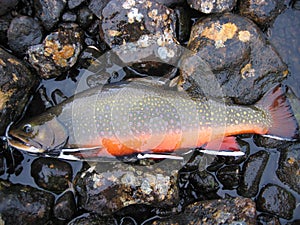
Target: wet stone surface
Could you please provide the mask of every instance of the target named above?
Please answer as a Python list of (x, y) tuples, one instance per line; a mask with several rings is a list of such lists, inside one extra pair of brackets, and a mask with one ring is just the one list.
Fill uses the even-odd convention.
[[(177, 204), (179, 199), (177, 187), (177, 170), (172, 168), (170, 165), (166, 168), (162, 169), (156, 165), (139, 167), (117, 162), (115, 163), (102, 163), (97, 167), (92, 167), (85, 171), (84, 171), (77, 175), (75, 187), (79, 194), (79, 202), (85, 210), (95, 212), (102, 215), (109, 215), (126, 206), (134, 204), (142, 204), (140, 203), (150, 204), (156, 206), (171, 206)], [(175, 165), (177, 162), (173, 162)]]
[(96, 214), (90, 213), (85, 213), (75, 218), (68, 223), (68, 225), (101, 225), (116, 224), (116, 220), (114, 218), (110, 217), (103, 217)]
[(0, 0), (0, 6), (1, 4), (0, 11), (0, 16), (5, 14), (7, 13), (16, 6), (19, 1), (20, 0)]
[(235, 0), (222, 0), (218, 1), (202, 0), (187, 0), (187, 2), (190, 6), (190, 7), (195, 9), (201, 12), (206, 14), (215, 13), (229, 12), (230, 11), (235, 7), (237, 1)]
[(28, 52), (29, 56), (29, 61), (31, 64), (37, 71), (40, 76), (45, 79), (58, 76), (72, 67), (76, 62), (82, 48), (82, 36), (80, 28), (76, 24), (70, 23), (72, 24), (63, 24), (57, 31), (50, 34), (45, 38), (42, 44), (33, 46), (29, 48)]
[(300, 149), (300, 145), (298, 144), (294, 144), (287, 148), (282, 150), (280, 156), (278, 170), (277, 168), (276, 173), (280, 180), (285, 184), (286, 184), (292, 189), (298, 193), (300, 193), (300, 155), (299, 153)]
[(229, 189), (233, 189), (237, 187), (239, 183), (240, 177), (240, 169), (239, 165), (229, 165), (223, 167), (218, 170), (217, 175), (218, 180), (223, 184), (224, 188)]
[[(233, 99), (236, 103), (243, 104), (251, 104), (258, 100), (263, 94), (277, 83), (283, 80), (287, 74), (287, 68), (273, 47), (267, 43), (260, 30), (254, 23), (247, 19), (230, 13), (210, 17), (205, 19), (201, 19), (193, 26), (188, 46), (189, 49), (195, 52), (208, 63), (221, 86), (222, 90), (222, 96), (215, 96), (220, 98), (224, 95)], [(199, 68), (192, 67), (181, 75), (187, 80), (191, 79), (204, 83), (209, 86), (213, 79), (211, 73), (199, 73)], [(186, 65), (191, 65), (188, 60)], [(216, 91), (215, 95), (221, 94)]]
[(220, 200), (213, 200), (207, 201), (197, 202), (188, 206), (182, 214), (173, 216), (168, 219), (152, 222), (153, 225), (161, 225), (184, 224), (188, 225), (199, 224), (207, 225), (224, 224), (256, 224), (256, 214), (255, 203), (250, 199), (238, 197), (236, 198), (231, 198)]
[(276, 215), (283, 218), (290, 219), (292, 218), (293, 212), (296, 206), (296, 201), (294, 196), (283, 188), (277, 185), (269, 184), (268, 184), (263, 188), (262, 188), (257, 199), (257, 208), (261, 211)]
[(262, 150), (258, 152), (251, 155), (244, 164), (243, 167), (241, 177), (242, 177), (238, 188), (237, 189), (239, 195), (246, 197), (253, 197), (258, 193), (260, 180), (265, 168), (268, 161), (269, 155), (267, 152)]
[(31, 72), (25, 64), (14, 56), (10, 54), (1, 48), (0, 49), (0, 122), (0, 134), (4, 134), (4, 132), (8, 124), (13, 120), (15, 120), (21, 115), (28, 100), (38, 82), (37, 78)]
[(34, 0), (34, 4), (36, 13), (36, 17), (40, 19), (43, 25), (46, 30), (51, 30), (58, 22), (65, 6), (66, 4), (66, 0)]
[(265, 26), (270, 26), (272, 23), (276, 18), (285, 8), (284, 1), (280, 0), (269, 0), (261, 1), (251, 0), (248, 0), (240, 2), (239, 7), (239, 12), (241, 15), (246, 17), (250, 19), (258, 24), (262, 27), (265, 28)]
[(30, 17), (24, 16), (20, 16), (22, 17), (17, 17), (12, 20), (10, 24), (9, 28), (7, 32), (8, 42), (9, 47), (15, 52), (21, 54), (25, 54), (29, 46), (35, 45), (40, 43), (42, 40), (42, 29), (38, 22)]
[(54, 216), (60, 220), (71, 220), (76, 212), (76, 205), (74, 193), (70, 190), (65, 191), (67, 192), (62, 193), (62, 194), (56, 201), (54, 206), (53, 211)]
[(0, 181), (0, 207), (1, 217), (5, 224), (31, 224), (33, 223), (38, 225), (41, 224), (41, 225), (46, 224), (48, 220), (50, 220), (52, 213), (52, 209), (54, 201), (54, 197), (52, 194), (27, 186), (10, 184), (9, 182)]
[(41, 188), (57, 193), (61, 192), (65, 190), (69, 187), (69, 183), (72, 177), (72, 170), (71, 166), (67, 163), (56, 159), (46, 158), (38, 158), (32, 163), (31, 168), (31, 174), (35, 181), (37, 185)]

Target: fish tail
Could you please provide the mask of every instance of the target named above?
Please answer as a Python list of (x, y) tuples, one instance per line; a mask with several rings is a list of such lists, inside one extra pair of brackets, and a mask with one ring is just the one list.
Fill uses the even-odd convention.
[(272, 89), (265, 94), (260, 101), (256, 103), (256, 107), (262, 108), (268, 111), (271, 117), (272, 124), (269, 128), (266, 136), (272, 137), (278, 139), (292, 140), (293, 139), (299, 139), (299, 126), (297, 121), (294, 115), (290, 104), (281, 85), (278, 85)]

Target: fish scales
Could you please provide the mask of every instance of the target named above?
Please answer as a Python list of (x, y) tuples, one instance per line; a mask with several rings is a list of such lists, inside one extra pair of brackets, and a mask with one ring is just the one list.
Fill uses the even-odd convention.
[[(155, 85), (141, 82), (130, 82), (119, 85), (104, 86), (101, 90), (96, 88), (83, 92), (56, 106), (37, 117), (21, 123), (10, 129), (9, 134), (13, 137), (11, 143), (20, 148), (21, 143), (15, 144), (16, 139), (27, 144), (23, 149), (29, 151), (27, 146), (36, 145), (33, 150), (43, 152), (63, 147), (72, 149), (98, 147), (99, 151), (95, 156), (108, 155), (118, 156), (142, 152), (171, 152), (178, 149), (184, 149), (204, 146), (216, 140), (222, 140), (227, 137), (238, 134), (249, 133), (265, 134), (278, 132), (282, 136), (293, 137), (298, 129), (298, 125), (295, 121), (281, 89), (277, 87), (257, 104), (252, 106), (225, 105), (224, 103), (211, 100), (207, 101), (191, 98), (185, 93)], [(227, 139), (227, 145), (221, 147), (236, 146), (234, 139)], [(24, 133), (24, 129), (28, 124), (31, 128), (30, 132)], [(213, 149), (221, 146), (222, 142), (219, 146), (211, 145)], [(282, 126), (280, 132), (278, 128), (278, 123)], [(285, 119), (285, 126), (280, 124)], [(271, 102), (277, 100), (277, 105)]]

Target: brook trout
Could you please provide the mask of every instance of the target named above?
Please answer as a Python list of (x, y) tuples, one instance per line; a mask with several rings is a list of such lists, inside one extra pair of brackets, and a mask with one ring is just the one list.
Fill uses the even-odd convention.
[(203, 147), (204, 152), (225, 155), (239, 155), (240, 151), (234, 135), (250, 133), (275, 136), (286, 139), (298, 138), (298, 125), (294, 117), (289, 104), (281, 87), (277, 86), (268, 92), (257, 104), (250, 106), (226, 105), (218, 101), (193, 99), (185, 93), (146, 82), (124, 82), (120, 84), (106, 85), (101, 89), (97, 88), (90, 89), (74, 96), (52, 108), (40, 115), (11, 126), (7, 130), (8, 143), (13, 147), (32, 153), (38, 153), (68, 159), (80, 160), (101, 157), (115, 157), (139, 154), (166, 154), (184, 149)]

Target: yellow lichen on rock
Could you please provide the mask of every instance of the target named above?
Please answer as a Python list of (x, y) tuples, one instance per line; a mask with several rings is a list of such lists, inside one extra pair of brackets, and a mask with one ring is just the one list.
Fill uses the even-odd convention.
[(241, 70), (241, 75), (243, 79), (249, 78), (250, 77), (254, 77), (255, 75), (255, 69), (253, 69), (251, 63), (249, 63), (245, 65)]
[(236, 33), (238, 29), (236, 25), (232, 23), (228, 23), (221, 25), (218, 23), (214, 24), (212, 24), (211, 27), (209, 27), (205, 28), (201, 34), (201, 36), (203, 36), (215, 41), (215, 45), (217, 48), (221, 47), (225, 47), (224, 43), (229, 39), (232, 39)]
[(250, 33), (249, 31), (239, 31), (238, 33), (238, 37), (240, 41), (245, 42), (249, 41), (250, 39), (251, 34)]
[(10, 91), (3, 93), (5, 92), (0, 91), (0, 110), (4, 110), (3, 109), (10, 98), (14, 91), (15, 90), (8, 90)]

